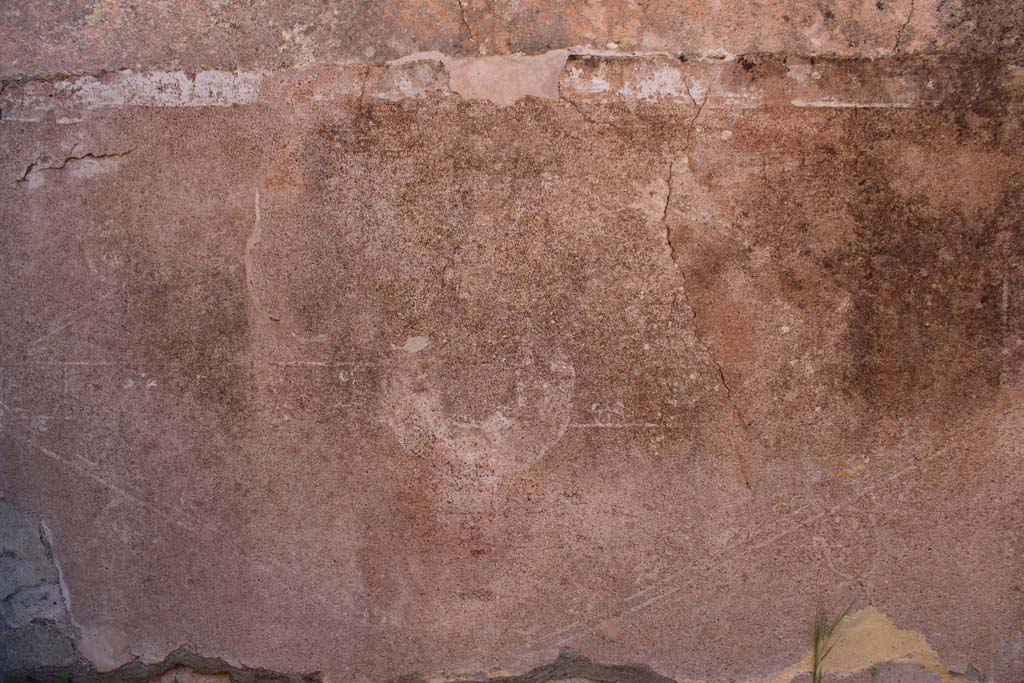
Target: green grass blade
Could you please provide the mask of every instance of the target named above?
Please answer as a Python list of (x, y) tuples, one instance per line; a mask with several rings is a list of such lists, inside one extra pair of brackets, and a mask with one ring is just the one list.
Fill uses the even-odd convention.
[(833, 622), (830, 628), (829, 627), (828, 635), (831, 635), (843, 620), (853, 605), (849, 605), (841, 612)]

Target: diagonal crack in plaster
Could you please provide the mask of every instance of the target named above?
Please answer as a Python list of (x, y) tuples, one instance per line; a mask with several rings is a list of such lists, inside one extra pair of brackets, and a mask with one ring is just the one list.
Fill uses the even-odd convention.
[[(684, 304), (690, 311), (694, 336), (709, 361), (716, 369), (719, 381), (726, 393), (729, 405), (735, 419), (744, 431), (759, 440), (759, 436), (751, 434), (750, 423), (738, 405), (721, 363), (717, 358), (704, 332), (697, 310), (689, 296), (688, 278), (679, 260), (679, 251), (673, 240), (671, 226), (669, 222), (669, 212), (673, 197), (673, 190), (675, 161), (669, 159), (666, 177), (667, 190), (661, 218), (664, 238), (669, 251), (670, 258), (683, 279), (682, 296)], [(686, 135), (687, 147), (687, 161), (689, 165), (692, 149), (692, 137), (697, 121), (701, 114), (710, 94), (706, 94), (703, 100), (698, 104), (691, 92), (690, 97), (697, 109), (689, 124)], [(744, 485), (751, 493), (755, 492), (747, 459), (741, 452), (739, 456), (739, 464)]]
[(732, 390), (727, 380), (722, 366), (713, 353), (710, 345), (701, 331), (697, 312), (689, 297), (685, 274), (678, 260), (678, 251), (672, 238), (672, 232), (668, 220), (669, 209), (672, 201), (673, 189), (674, 167), (675, 161), (671, 160), (668, 164), (667, 179), (668, 188), (662, 213), (661, 222), (663, 228), (665, 240), (669, 250), (671, 260), (683, 276), (684, 280), (683, 295), (684, 302), (691, 313), (691, 319), (694, 325), (694, 334), (709, 360), (716, 368), (722, 385), (728, 396), (732, 397)]
[(475, 31), (468, 21), (466, 11), (466, 0), (456, 0), (459, 8), (460, 19), (462, 25), (468, 33), (472, 42), (476, 45), (478, 51), (481, 55), (485, 53), (481, 44)]
[(666, 241), (668, 245), (673, 262), (676, 262), (676, 251), (675, 246), (671, 238), (671, 232), (667, 221), (669, 208), (671, 204), (673, 191), (674, 167), (674, 160), (670, 159), (668, 163), (667, 178), (667, 189), (665, 202), (662, 213), (661, 220), (665, 233)]
[[(690, 300), (684, 273), (683, 299), (686, 306), (690, 309), (695, 337), (705, 353), (708, 359), (716, 369), (720, 382), (731, 402), (733, 395), (732, 389), (726, 378), (723, 367), (714, 354), (710, 345), (702, 331), (697, 310)], [(681, 274), (682, 269), (677, 260), (677, 251), (671, 237), (671, 230), (667, 222), (668, 205), (671, 200), (671, 182), (673, 161), (669, 167), (669, 179), (670, 187), (662, 220), (666, 242), (667, 242), (672, 260)], [(745, 429), (749, 426), (745, 419), (740, 419)], [(734, 411), (738, 412), (737, 407), (733, 405)]]
[[(697, 312), (689, 297), (686, 275), (679, 263), (678, 250), (673, 240), (671, 228), (668, 215), (673, 198), (674, 171), (675, 161), (670, 159), (668, 163), (667, 176), (667, 189), (665, 202), (663, 207), (661, 219), (665, 240), (669, 250), (670, 258), (684, 278), (683, 296), (685, 304), (691, 310), (691, 318), (694, 324), (694, 333), (698, 341), (704, 350), (708, 358), (716, 368), (722, 385), (728, 396), (732, 397), (732, 390), (727, 380), (722, 366), (713, 353), (710, 345), (700, 330)], [(708, 99), (707, 94), (699, 105), (690, 93), (690, 97), (697, 109), (689, 124), (686, 136), (688, 156), (687, 160), (689, 164), (692, 135), (697, 121)]]
[(899, 52), (901, 43), (907, 28), (912, 19), (915, 9), (915, 4), (916, 0), (910, 0), (910, 8), (907, 17), (898, 30), (892, 52), (895, 54)]
[(610, 121), (602, 121), (595, 119), (589, 115), (580, 103), (563, 94), (559, 86), (558, 99), (571, 107), (585, 123), (599, 127), (610, 128), (623, 135), (627, 132), (625, 128)]
[[(697, 309), (693, 304), (689, 296), (685, 273), (676, 258), (676, 249), (671, 238), (671, 230), (667, 223), (663, 221), (666, 239), (668, 243), (671, 257), (679, 272), (683, 275), (684, 281), (682, 291), (683, 302), (690, 311), (693, 333), (697, 341), (702, 348), (708, 361), (715, 367), (719, 381), (726, 393), (727, 399), (734, 418), (739, 424), (742, 430), (759, 441), (759, 436), (752, 433), (750, 423), (737, 403), (736, 398), (728, 381), (722, 365), (715, 355), (711, 346), (702, 330), (703, 326), (697, 313)], [(740, 470), (744, 486), (752, 493), (756, 493), (747, 459), (740, 450), (738, 457)]]
[[(705, 93), (703, 100), (698, 104), (689, 86), (686, 91), (692, 103), (697, 109), (688, 126), (686, 137), (686, 147), (689, 160), (689, 153), (692, 148), (692, 137), (696, 123), (702, 112), (704, 107), (707, 103), (710, 96), (710, 92)], [(669, 189), (669, 196), (671, 196), (671, 186)]]

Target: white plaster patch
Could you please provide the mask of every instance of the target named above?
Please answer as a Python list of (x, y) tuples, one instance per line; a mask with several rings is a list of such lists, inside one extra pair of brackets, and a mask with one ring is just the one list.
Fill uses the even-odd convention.
[(886, 109), (906, 109), (913, 108), (915, 105), (909, 102), (857, 102), (841, 101), (832, 99), (808, 100), (794, 99), (789, 103), (793, 106), (798, 107), (821, 108), (863, 108)]
[(420, 60), (390, 65), (382, 69), (373, 70), (378, 82), (366, 86), (367, 93), (373, 97), (390, 101), (399, 101), (407, 99), (416, 99), (432, 93), (448, 91), (448, 75), (444, 65), (436, 60)]
[(397, 348), (408, 353), (417, 353), (425, 349), (430, 346), (431, 342), (430, 338), (426, 336), (409, 336), (403, 346)]
[(569, 55), (568, 50), (557, 50), (535, 56), (513, 55), (472, 58), (445, 58), (444, 63), (449, 72), (449, 88), (464, 98), (486, 100), (501, 106), (508, 106), (526, 97), (534, 97), (553, 100), (559, 97), (558, 86), (561, 74)]
[[(158, 71), (143, 73), (123, 71), (96, 77), (88, 76), (53, 82), (31, 82), (19, 87), (6, 89), (3, 103), (4, 121), (38, 122), (47, 112), (56, 111), (140, 106), (153, 107), (224, 107), (251, 104), (258, 100), (261, 80), (264, 74), (260, 72), (201, 71), (193, 75), (182, 72), (168, 72)], [(62, 113), (58, 118), (64, 121), (77, 122), (78, 117), (70, 117)]]
[(75, 644), (78, 650), (94, 667), (100, 673), (112, 671), (132, 661), (134, 657), (130, 649), (126, 635), (123, 631), (111, 625), (101, 625), (99, 626), (86, 626), (81, 628), (80, 635)]
[(812, 68), (811, 63), (805, 62), (797, 62), (795, 60), (787, 65), (787, 77), (799, 83), (807, 83), (811, 76)]
[(123, 162), (123, 157), (111, 157), (97, 158), (87, 157), (69, 162), (65, 167), (68, 174), (75, 178), (81, 179), (88, 178), (117, 170)]
[(388, 416), (387, 422), (406, 451), (418, 458), (429, 457), (444, 463), (446, 491), (445, 498), (461, 508), (473, 509), (491, 494), (499, 480), (513, 472), (520, 471), (543, 457), (564, 435), (570, 420), (576, 371), (561, 351), (551, 350), (555, 357), (535, 363), (528, 348), (519, 358), (502, 369), (501, 375), (467, 373), (462, 389), (471, 394), (479, 393), (477, 382), (510, 382), (515, 388), (515, 396), (490, 406), (481, 405), (478, 414), (470, 415), (454, 411), (443, 397), (454, 379), (436, 376), (430, 357), (417, 356), (402, 357), (391, 370), (384, 401)]
[(90, 77), (81, 78), (61, 84), (68, 95), (87, 108), (133, 106), (193, 107), (221, 107), (254, 103), (258, 97), (261, 74), (250, 72), (201, 71), (191, 77), (183, 72), (154, 72), (143, 74), (120, 72), (113, 78), (98, 79)]
[(681, 69), (657, 64), (635, 81), (626, 81), (620, 89), (619, 94), (628, 99), (652, 100), (667, 97), (690, 97), (691, 92), (684, 82)]

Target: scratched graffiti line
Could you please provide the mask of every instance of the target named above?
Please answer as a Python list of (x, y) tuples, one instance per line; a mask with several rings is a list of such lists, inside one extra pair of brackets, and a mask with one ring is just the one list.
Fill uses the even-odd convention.
[[(787, 527), (760, 543), (745, 549), (750, 552), (768, 548), (792, 533), (844, 508), (861, 498), (873, 494), (878, 485), (872, 483), (826, 510), (796, 520), (792, 519), (811, 507), (803, 506), (761, 533), (750, 533), (738, 536), (737, 540), (728, 544), (719, 551), (709, 556), (697, 570), (703, 572), (712, 571), (716, 560), (733, 551), (741, 549), (744, 544), (757, 540), (787, 522), (791, 522)], [(620, 616), (636, 613), (656, 603), (671, 599), (697, 582), (693, 574), (685, 584), (673, 586), (655, 593), (642, 602), (623, 609), (611, 616)], [(554, 633), (539, 637), (537, 641), (542, 642), (573, 627), (573, 632), (548, 647), (559, 646), (587, 633), (596, 624), (596, 620), (592, 623), (579, 621)], [(906, 474), (932, 459), (950, 450), (954, 446), (950, 445), (931, 454), (891, 474), (878, 483), (882, 485), (894, 482)], [(639, 599), (661, 589), (681, 576), (683, 572), (679, 571), (627, 597), (623, 602)]]
[(0, 366), (0, 409), (10, 414), (14, 413), (13, 409), (10, 407), (12, 392), (18, 385), (14, 383), (13, 379), (8, 377), (4, 368)]
[[(602, 614), (600, 618), (578, 620), (553, 631), (531, 638), (523, 648), (517, 651), (517, 655), (526, 655), (545, 649), (561, 647), (593, 631), (603, 620), (635, 614), (655, 604), (680, 598), (688, 588), (692, 588), (699, 578), (715, 568), (717, 560), (734, 551), (755, 552), (769, 547), (795, 532), (827, 516), (849, 507), (862, 498), (879, 493), (875, 489), (895, 483), (909, 473), (940, 456), (954, 449), (957, 444), (951, 443), (928, 454), (847, 496), (829, 508), (794, 520), (799, 515), (810, 510), (811, 505), (805, 505), (790, 513), (762, 532), (751, 532), (740, 534), (718, 551), (710, 555), (700, 564), (687, 570), (679, 570), (624, 598), (622, 608), (611, 614)], [(685, 583), (672, 586), (668, 585), (688, 572), (690, 578)], [(763, 555), (752, 562), (755, 567), (770, 559)], [(756, 545), (746, 546), (777, 530), (774, 535)], [(631, 605), (633, 601), (648, 596), (643, 602)], [(784, 529), (777, 529), (785, 523), (790, 523)]]
[[(32, 435), (28, 440), (29, 444), (39, 452), (60, 463), (72, 471), (97, 483), (124, 499), (133, 502), (163, 520), (194, 534), (200, 525), (194, 518), (186, 515), (182, 518), (167, 512), (147, 501), (145, 495), (131, 484), (117, 483), (95, 471), (100, 465), (91, 459), (76, 453), (74, 459), (66, 457), (41, 444), (37, 439), (43, 433), (32, 425), (33, 416), (22, 415), (10, 406), (13, 389), (18, 386), (8, 375), (5, 368), (0, 367), (0, 408), (14, 419), (9, 424), (13, 426), (20, 426)], [(0, 430), (5, 424), (0, 420)], [(66, 384), (66, 376), (61, 381)]]
[[(36, 429), (33, 420), (44, 416), (32, 415), (12, 405), (19, 384), (8, 370), (19, 367), (86, 367), (121, 368), (138, 364), (130, 360), (86, 361), (67, 361), (43, 360), (0, 365), (0, 432), (6, 427), (24, 429), (29, 435), (27, 439), (17, 441), (30, 445), (32, 449), (59, 463), (71, 471), (98, 484), (122, 499), (133, 503), (162, 521), (196, 536), (199, 532), (216, 537), (219, 532), (214, 525), (199, 522), (195, 517), (182, 510), (170, 512), (152, 503), (144, 492), (137, 487), (101, 471), (103, 464), (77, 453), (67, 456), (43, 445), (38, 438), (44, 436), (44, 430)], [(310, 366), (327, 369), (336, 374), (342, 383), (355, 384), (360, 371), (378, 367), (380, 363), (364, 362), (266, 360), (249, 359), (235, 362), (251, 364), (263, 363), (284, 368)], [(59, 380), (61, 394), (67, 394), (67, 372)], [(64, 329), (75, 321), (60, 323), (51, 333), (58, 329)], [(350, 402), (344, 407), (351, 407), (359, 404)], [(163, 365), (180, 365), (172, 362)]]
[(676, 426), (671, 424), (655, 422), (627, 422), (625, 423), (574, 423), (567, 426), (571, 429), (630, 429), (634, 428), (639, 429), (677, 429), (688, 428), (684, 426)]
[[(86, 310), (74, 313), (64, 317), (62, 321), (57, 324), (42, 335), (28, 342), (24, 346), (23, 351), (31, 352), (40, 344), (58, 333), (79, 322), (97, 313), (93, 310)], [(104, 293), (97, 298), (94, 303), (98, 304), (108, 299), (120, 290), (115, 289)], [(0, 362), (0, 365), (11, 365), (6, 361)]]
[[(93, 481), (124, 499), (137, 505), (164, 521), (195, 535), (201, 526), (195, 519), (188, 516), (179, 516), (165, 511), (144, 499), (141, 495), (131, 492), (128, 488), (82, 466), (70, 459), (42, 445), (36, 439), (32, 438), (27, 441), (34, 449), (53, 460), (63, 465), (74, 472)], [(93, 461), (77, 456), (83, 461), (90, 463)]]
[[(230, 547), (241, 555), (245, 550), (236, 537), (223, 535), (218, 527), (200, 522), (192, 516), (183, 513), (177, 514), (167, 511), (146, 500), (142, 494), (132, 492), (133, 487), (112, 481), (75, 463), (68, 458), (44, 446), (33, 439), (29, 444), (44, 455), (63, 465), (72, 471), (95, 482), (125, 500), (152, 514), (160, 521), (183, 531), (194, 538), (207, 542), (214, 541), (220, 545)], [(92, 461), (77, 455), (76, 457), (88, 463)]]

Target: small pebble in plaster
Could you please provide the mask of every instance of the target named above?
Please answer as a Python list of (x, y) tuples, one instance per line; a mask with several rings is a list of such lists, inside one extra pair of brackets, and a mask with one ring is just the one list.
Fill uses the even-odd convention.
[(421, 351), (428, 347), (432, 343), (428, 336), (412, 336), (407, 338), (406, 342), (402, 347), (398, 347), (399, 349), (411, 354)]

